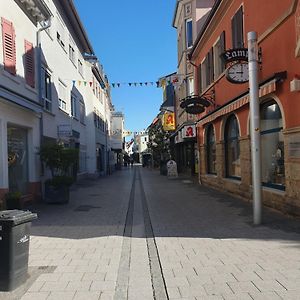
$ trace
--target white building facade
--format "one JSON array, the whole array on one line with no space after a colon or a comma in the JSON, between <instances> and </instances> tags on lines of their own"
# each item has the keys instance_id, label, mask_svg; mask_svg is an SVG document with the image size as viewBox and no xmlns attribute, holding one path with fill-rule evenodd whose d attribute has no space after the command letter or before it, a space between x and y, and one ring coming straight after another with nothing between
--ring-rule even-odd
<instances>
[{"instance_id":1,"label":"white building facade","mask_svg":"<svg viewBox=\"0 0 300 300\"><path fill-rule=\"evenodd\" d=\"M109 173L111 153L110 131L112 106L108 81L89 41L86 33L74 6L73 1L41 0L28 0L18 1L8 0L0 2L1 33L0 40L0 190L0 202L8 191L20 191L23 195L30 194L35 198L41 196L41 183L48 175L40 168L39 149L40 145L51 142L57 142L79 150L79 160L77 168L77 175L103 175Z\"/></svg>"}]
</instances>

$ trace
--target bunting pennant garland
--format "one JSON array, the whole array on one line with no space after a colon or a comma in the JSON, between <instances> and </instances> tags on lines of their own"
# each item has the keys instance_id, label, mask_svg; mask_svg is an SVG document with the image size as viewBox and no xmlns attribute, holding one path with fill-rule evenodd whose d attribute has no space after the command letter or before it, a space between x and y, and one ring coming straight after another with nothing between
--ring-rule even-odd
<instances>
[{"instance_id":1,"label":"bunting pennant garland","mask_svg":"<svg viewBox=\"0 0 300 300\"><path fill-rule=\"evenodd\" d=\"M159 87L165 88L167 85L172 84L176 86L180 84L185 81L185 79L181 79L179 80L177 76L171 76L173 77L159 79L159 81L155 81L135 82L118 82L108 83L98 82L96 83L92 81L75 80L69 79L72 83L74 87L75 85L82 86L88 86L92 88L96 91L101 88L102 89L115 88L119 88L123 86L132 87L151 87L156 86L154 87L161 88Z\"/></svg>"}]
</instances>

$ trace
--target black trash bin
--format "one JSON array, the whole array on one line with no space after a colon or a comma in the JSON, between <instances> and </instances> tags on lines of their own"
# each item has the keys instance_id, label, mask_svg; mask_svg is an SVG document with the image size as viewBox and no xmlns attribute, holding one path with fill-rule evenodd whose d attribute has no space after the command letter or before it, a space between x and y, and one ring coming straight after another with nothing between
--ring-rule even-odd
<instances>
[{"instance_id":1,"label":"black trash bin","mask_svg":"<svg viewBox=\"0 0 300 300\"><path fill-rule=\"evenodd\" d=\"M4 211L0 211L0 291L9 291L13 290L26 281L27 277L30 233L31 221L37 218L37 215L29 211L15 210L6 210Z\"/></svg>"}]
</instances>

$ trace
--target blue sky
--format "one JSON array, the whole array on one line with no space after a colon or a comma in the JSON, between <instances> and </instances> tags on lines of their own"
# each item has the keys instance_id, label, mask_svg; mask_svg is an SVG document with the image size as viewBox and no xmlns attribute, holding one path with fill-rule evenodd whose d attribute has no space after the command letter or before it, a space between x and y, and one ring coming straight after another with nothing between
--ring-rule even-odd
<instances>
[{"instance_id":1,"label":"blue sky","mask_svg":"<svg viewBox=\"0 0 300 300\"><path fill-rule=\"evenodd\" d=\"M176 71L177 65L177 52L176 29L172 27L172 23L176 0L132 0L126 1L120 0L110 1L88 0L75 0L74 2L88 35L90 41L111 83L146 82L156 82L158 78ZM158 112L162 99L162 90L154 85L131 87L122 84L119 88L112 88L112 100L116 110L124 112L126 129L133 131L140 131L148 127Z\"/></svg>"}]
</instances>

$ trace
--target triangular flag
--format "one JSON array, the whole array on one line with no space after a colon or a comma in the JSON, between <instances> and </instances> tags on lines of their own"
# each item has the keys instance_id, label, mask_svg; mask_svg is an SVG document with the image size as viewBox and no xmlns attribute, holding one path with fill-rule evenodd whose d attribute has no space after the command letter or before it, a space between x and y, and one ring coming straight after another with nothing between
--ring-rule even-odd
<instances>
[{"instance_id":1,"label":"triangular flag","mask_svg":"<svg viewBox=\"0 0 300 300\"><path fill-rule=\"evenodd\" d=\"M146 87L148 84L148 82L145 82Z\"/></svg>"},{"instance_id":2,"label":"triangular flag","mask_svg":"<svg viewBox=\"0 0 300 300\"><path fill-rule=\"evenodd\" d=\"M140 82L140 86L142 86L144 84Z\"/></svg>"},{"instance_id":3,"label":"triangular flag","mask_svg":"<svg viewBox=\"0 0 300 300\"><path fill-rule=\"evenodd\" d=\"M159 86L159 81L156 81L156 84L158 88Z\"/></svg>"},{"instance_id":4,"label":"triangular flag","mask_svg":"<svg viewBox=\"0 0 300 300\"><path fill-rule=\"evenodd\" d=\"M81 85L81 81L78 81L79 87Z\"/></svg>"},{"instance_id":5,"label":"triangular flag","mask_svg":"<svg viewBox=\"0 0 300 300\"><path fill-rule=\"evenodd\" d=\"M73 85L74 86L75 86L75 82L77 81L73 80L72 79Z\"/></svg>"},{"instance_id":6,"label":"triangular flag","mask_svg":"<svg viewBox=\"0 0 300 300\"><path fill-rule=\"evenodd\" d=\"M117 86L120 87L120 83L117 83Z\"/></svg>"},{"instance_id":7,"label":"triangular flag","mask_svg":"<svg viewBox=\"0 0 300 300\"><path fill-rule=\"evenodd\" d=\"M137 83L134 83L135 86L137 86Z\"/></svg>"},{"instance_id":8,"label":"triangular flag","mask_svg":"<svg viewBox=\"0 0 300 300\"><path fill-rule=\"evenodd\" d=\"M112 87L114 88L115 87L115 83L112 83Z\"/></svg>"},{"instance_id":9,"label":"triangular flag","mask_svg":"<svg viewBox=\"0 0 300 300\"><path fill-rule=\"evenodd\" d=\"M153 85L155 83L152 82L150 82L153 87Z\"/></svg>"},{"instance_id":10,"label":"triangular flag","mask_svg":"<svg viewBox=\"0 0 300 300\"><path fill-rule=\"evenodd\" d=\"M85 80L84 83L85 87L87 84L87 82Z\"/></svg>"},{"instance_id":11,"label":"triangular flag","mask_svg":"<svg viewBox=\"0 0 300 300\"><path fill-rule=\"evenodd\" d=\"M129 86L133 85L131 84L133 83L129 83Z\"/></svg>"},{"instance_id":12,"label":"triangular flag","mask_svg":"<svg viewBox=\"0 0 300 300\"><path fill-rule=\"evenodd\" d=\"M89 82L90 88L92 86L93 82Z\"/></svg>"}]
</instances>

